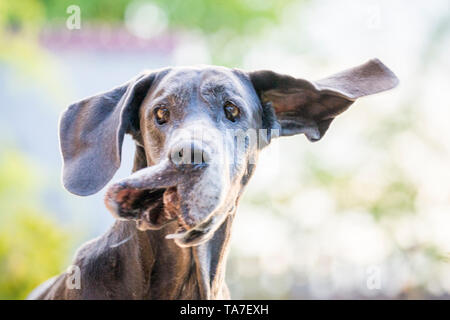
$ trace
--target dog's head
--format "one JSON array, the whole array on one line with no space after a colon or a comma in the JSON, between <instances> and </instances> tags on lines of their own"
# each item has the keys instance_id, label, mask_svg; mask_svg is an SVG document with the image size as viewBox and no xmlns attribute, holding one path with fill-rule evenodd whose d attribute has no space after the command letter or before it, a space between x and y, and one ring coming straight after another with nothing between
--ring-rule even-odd
<instances>
[{"instance_id":1,"label":"dog's head","mask_svg":"<svg viewBox=\"0 0 450 320\"><path fill-rule=\"evenodd\" d=\"M116 218L136 220L139 230L159 229L170 223L179 223L178 233L169 236L182 246L196 245L208 240L229 214L233 213L238 200L253 171L259 150L269 143L272 137L304 133L311 142L321 139L335 117L347 109L357 98L392 88L399 82L394 74L378 60L371 60L365 64L316 82L312 82L269 71L244 72L240 70L209 66L168 68L144 73L121 86L73 104L63 114L60 124L61 147L64 160L63 181L68 191L80 195L91 195L106 185L120 166L122 141L126 133L132 134L143 165L130 176L109 186L105 200L106 205Z\"/></svg>"}]
</instances>

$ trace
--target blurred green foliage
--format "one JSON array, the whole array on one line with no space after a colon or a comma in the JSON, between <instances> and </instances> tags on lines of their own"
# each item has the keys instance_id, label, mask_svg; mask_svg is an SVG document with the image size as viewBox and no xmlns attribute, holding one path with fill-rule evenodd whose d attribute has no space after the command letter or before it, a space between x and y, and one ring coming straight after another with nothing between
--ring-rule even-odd
<instances>
[{"instance_id":1,"label":"blurred green foliage","mask_svg":"<svg viewBox=\"0 0 450 320\"><path fill-rule=\"evenodd\" d=\"M221 0L217 1L197 0L174 0L170 1L160 0L118 0L114 1L104 0L93 1L89 0L30 0L16 1L0 0L0 24L1 30L6 30L31 37L36 36L42 27L54 25L59 26L63 25L68 16L67 8L72 5L78 5L81 9L82 24L91 25L115 24L119 25L123 24L127 7L131 2L148 2L153 3L160 7L166 14L169 28L173 31L180 30L189 30L202 33L212 55L213 63L225 65L239 65L241 57L247 48L246 38L258 35L267 24L280 22L282 10L294 0ZM15 50L14 52L26 52L30 50ZM0 51L7 49L0 44ZM230 45L231 41L240 40L235 43ZM2 34L0 30L0 40L2 40Z\"/></svg>"},{"instance_id":2,"label":"blurred green foliage","mask_svg":"<svg viewBox=\"0 0 450 320\"><path fill-rule=\"evenodd\" d=\"M35 79L48 89L48 93L59 102L64 101L64 95L67 94L67 89L61 84L61 75L51 55L39 45L38 40L39 33L46 22L45 6L40 1L34 0L24 0L18 1L0 0L0 62L4 62L8 65L13 67L23 74Z\"/></svg>"},{"instance_id":3,"label":"blurred green foliage","mask_svg":"<svg viewBox=\"0 0 450 320\"><path fill-rule=\"evenodd\" d=\"M235 32L243 32L253 19L267 19L276 22L281 11L287 3L291 2L291 0L244 0L220 0L216 1L194 0L174 0L170 1L160 0L147 1L157 5L165 11L169 21L169 25L175 28L180 28L199 29L206 33L211 33L226 29ZM83 19L90 22L122 22L127 5L134 1L128 0L119 0L115 1L103 0L94 1L88 0L43 0L38 2L44 9L46 19L50 21L67 18L66 8L71 5L78 5L82 10Z\"/></svg>"},{"instance_id":4,"label":"blurred green foliage","mask_svg":"<svg viewBox=\"0 0 450 320\"><path fill-rule=\"evenodd\" d=\"M40 28L45 23L45 16L44 7L41 2L34 0L11 1L5 0L0 0L0 26L2 31L6 30L16 32L20 30L24 30L35 33L39 32Z\"/></svg>"},{"instance_id":5,"label":"blurred green foliage","mask_svg":"<svg viewBox=\"0 0 450 320\"><path fill-rule=\"evenodd\" d=\"M226 29L235 32L248 31L248 26L255 19L265 19L276 23L280 17L281 10L293 0L244 0L221 0L217 1L195 0L175 0L171 1L159 0L146 1L154 3L164 10L168 18L169 25L174 28L199 29L206 33L211 33ZM19 29L32 25L36 27L42 26L43 22L59 22L67 18L67 8L72 5L78 5L82 10L82 20L91 23L122 23L126 9L133 0L99 0L95 1L87 0L28 0L16 1L0 0L0 23L12 29Z\"/></svg>"},{"instance_id":6,"label":"blurred green foliage","mask_svg":"<svg viewBox=\"0 0 450 320\"><path fill-rule=\"evenodd\" d=\"M2 151L0 155L0 289L0 299L23 299L35 287L40 283L62 271L67 260L67 254L70 243L70 239L62 227L56 224L41 207L37 200L39 187L37 183L38 179L34 174L33 166L26 162L23 156L15 151Z\"/></svg>"},{"instance_id":7,"label":"blurred green foliage","mask_svg":"<svg viewBox=\"0 0 450 320\"><path fill-rule=\"evenodd\" d=\"M385 216L392 216L404 214L414 214L416 210L417 187L405 176L401 174L399 168L389 167L385 171L390 173L390 177L385 179L383 185L373 190L370 185L363 186L354 182L354 172L342 170L337 172L332 168L328 167L313 155L306 155L305 164L307 168L306 173L301 179L313 186L319 187L323 190L326 190L332 194L340 211L351 210L367 210L375 219L379 219Z\"/></svg>"}]
</instances>

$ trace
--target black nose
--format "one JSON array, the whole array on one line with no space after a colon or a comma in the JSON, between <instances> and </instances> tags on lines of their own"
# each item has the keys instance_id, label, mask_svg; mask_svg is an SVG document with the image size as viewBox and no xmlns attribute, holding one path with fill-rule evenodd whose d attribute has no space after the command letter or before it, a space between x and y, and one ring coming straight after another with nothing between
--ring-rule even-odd
<instances>
[{"instance_id":1,"label":"black nose","mask_svg":"<svg viewBox=\"0 0 450 320\"><path fill-rule=\"evenodd\" d=\"M172 163L174 163L177 167L186 166L186 167L190 166L199 167L207 165L209 161L209 156L205 150L201 146L199 142L189 141L179 143L172 147L170 151L169 157Z\"/></svg>"}]
</instances>

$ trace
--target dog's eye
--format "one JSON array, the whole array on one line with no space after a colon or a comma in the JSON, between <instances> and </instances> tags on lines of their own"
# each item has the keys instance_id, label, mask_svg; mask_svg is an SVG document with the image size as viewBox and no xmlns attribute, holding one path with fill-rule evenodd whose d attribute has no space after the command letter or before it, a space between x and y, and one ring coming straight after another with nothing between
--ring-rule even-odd
<instances>
[{"instance_id":1,"label":"dog's eye","mask_svg":"<svg viewBox=\"0 0 450 320\"><path fill-rule=\"evenodd\" d=\"M227 118L229 120L233 122L235 122L237 118L240 114L240 109L236 106L230 102L226 102L224 106L224 111Z\"/></svg>"},{"instance_id":2,"label":"dog's eye","mask_svg":"<svg viewBox=\"0 0 450 320\"><path fill-rule=\"evenodd\" d=\"M164 107L157 107L154 112L157 123L161 125L165 123L169 120L169 116L170 114L168 109Z\"/></svg>"}]
</instances>

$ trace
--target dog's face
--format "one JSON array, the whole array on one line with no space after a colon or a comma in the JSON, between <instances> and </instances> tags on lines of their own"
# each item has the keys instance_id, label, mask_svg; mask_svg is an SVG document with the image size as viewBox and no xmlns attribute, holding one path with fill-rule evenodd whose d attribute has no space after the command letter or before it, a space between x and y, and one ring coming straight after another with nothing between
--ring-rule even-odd
<instances>
[{"instance_id":1,"label":"dog's face","mask_svg":"<svg viewBox=\"0 0 450 320\"><path fill-rule=\"evenodd\" d=\"M178 208L168 218L177 217L182 232L195 227L203 222L202 226L197 228L196 242L204 239L200 236L208 230L211 234L233 208L245 182L244 177L249 175L249 167L254 163L258 149L257 143L253 143L241 135L250 130L257 131L262 128L262 110L254 90L249 90L251 84L242 72L218 67L204 67L202 68L175 68L158 75L140 107L139 115L141 136L148 164L159 164L168 159L168 164L177 170L176 175L182 175L181 182L169 189L171 197L169 202Z\"/></svg>"},{"instance_id":2,"label":"dog's face","mask_svg":"<svg viewBox=\"0 0 450 320\"><path fill-rule=\"evenodd\" d=\"M120 165L121 147L124 133L131 133L145 163L144 168L108 188L105 201L108 208L116 218L136 220L139 230L159 229L170 223L179 223L177 234L169 235L181 246L197 245L210 239L229 214L233 214L238 200L253 171L259 150L275 136L304 133L312 142L322 137L333 119L347 108L358 97L389 89L396 85L397 79L381 62L374 60L361 66L315 83L267 71L247 72L219 67L193 67L169 68L146 73L117 88L74 104L63 114L60 127L61 145L64 161L64 184L69 191L83 196L96 192L106 184Z\"/></svg>"}]
</instances>

